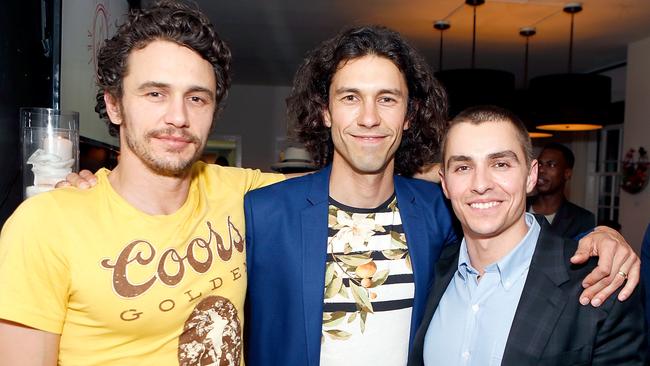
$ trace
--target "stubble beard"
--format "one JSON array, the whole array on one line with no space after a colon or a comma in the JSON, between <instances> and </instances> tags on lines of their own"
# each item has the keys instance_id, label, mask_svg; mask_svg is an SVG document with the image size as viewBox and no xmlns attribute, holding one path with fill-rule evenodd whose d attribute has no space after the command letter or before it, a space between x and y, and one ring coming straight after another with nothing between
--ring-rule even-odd
<instances>
[{"instance_id":1,"label":"stubble beard","mask_svg":"<svg viewBox=\"0 0 650 366\"><path fill-rule=\"evenodd\" d=\"M140 141L134 137L129 129L126 129L126 143L129 148L143 163L146 166L155 173L162 176L173 177L181 177L187 175L194 163L199 160L202 150L200 139L193 135L181 130L181 136L190 140L196 148L192 157L188 159L165 159L154 155L150 147L150 141L157 136L166 134L171 135L178 129L170 128L153 130L146 133Z\"/></svg>"}]
</instances>

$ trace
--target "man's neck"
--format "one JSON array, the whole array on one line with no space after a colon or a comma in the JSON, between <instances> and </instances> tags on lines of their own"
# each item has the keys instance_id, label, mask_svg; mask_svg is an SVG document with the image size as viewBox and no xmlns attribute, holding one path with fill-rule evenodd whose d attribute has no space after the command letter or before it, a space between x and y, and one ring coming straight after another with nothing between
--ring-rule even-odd
<instances>
[{"instance_id":1,"label":"man's neck","mask_svg":"<svg viewBox=\"0 0 650 366\"><path fill-rule=\"evenodd\" d=\"M532 207L535 213L546 215L550 215L556 213L559 209L565 199L564 193L561 189L556 192L544 194L538 194L532 204Z\"/></svg>"},{"instance_id":2,"label":"man's neck","mask_svg":"<svg viewBox=\"0 0 650 366\"><path fill-rule=\"evenodd\" d=\"M484 237L470 233L464 229L465 233L465 241L467 246L468 254L472 267L478 271L481 276L484 272L486 267L497 262L513 250L523 239L526 235L529 229L525 219L525 215L523 215L514 225L494 237Z\"/></svg>"},{"instance_id":3,"label":"man's neck","mask_svg":"<svg viewBox=\"0 0 650 366\"><path fill-rule=\"evenodd\" d=\"M191 170L182 177L172 177L159 175L152 171L137 159L126 159L122 157L121 161L115 169L109 174L108 179L114 190L130 204L141 211L150 215L167 215L176 212L185 202L187 198L191 181Z\"/></svg>"},{"instance_id":4,"label":"man's neck","mask_svg":"<svg viewBox=\"0 0 650 366\"><path fill-rule=\"evenodd\" d=\"M360 173L350 169L348 165L338 164L334 161L331 172L329 187L329 195L335 200L347 206L358 208L373 208L377 207L386 201L394 192L394 186L393 167L391 162L390 166L378 173L368 174Z\"/></svg>"}]
</instances>

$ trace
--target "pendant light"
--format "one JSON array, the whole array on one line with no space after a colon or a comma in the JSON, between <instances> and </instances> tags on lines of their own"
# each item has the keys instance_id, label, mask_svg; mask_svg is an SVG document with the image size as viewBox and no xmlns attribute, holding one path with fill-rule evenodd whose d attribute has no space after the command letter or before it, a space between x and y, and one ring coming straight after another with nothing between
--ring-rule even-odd
<instances>
[{"instance_id":1,"label":"pendant light","mask_svg":"<svg viewBox=\"0 0 650 366\"><path fill-rule=\"evenodd\" d=\"M434 23L434 28L440 32L439 50L439 54L438 71L442 71L443 69L443 35L444 31L450 28L450 22L446 20L439 20L435 22Z\"/></svg>"},{"instance_id":2,"label":"pendant light","mask_svg":"<svg viewBox=\"0 0 650 366\"><path fill-rule=\"evenodd\" d=\"M536 122L538 129L560 131L583 131L600 129L607 119L607 112L611 97L611 78L602 75L573 73L573 53L574 21L575 15L582 10L582 4L573 2L565 5L563 11L571 16L571 23L569 44L568 73L564 74L556 74L537 77L530 80L529 92L531 112Z\"/></svg>"},{"instance_id":3,"label":"pendant light","mask_svg":"<svg viewBox=\"0 0 650 366\"><path fill-rule=\"evenodd\" d=\"M525 46L523 72L523 89L518 91L518 101L515 106L521 109L516 112L524 122L528 130L528 134L531 139L536 138L546 138L554 136L551 133L536 131L534 124L531 123L531 119L528 115L525 101L527 100L526 95L526 89L528 85L528 75L529 53L529 48L530 38L536 34L536 27L522 27L519 31L519 35L525 38Z\"/></svg>"},{"instance_id":4,"label":"pendant light","mask_svg":"<svg viewBox=\"0 0 650 366\"><path fill-rule=\"evenodd\" d=\"M500 70L476 68L476 48L477 30L476 26L477 12L477 7L485 3L485 0L465 0L465 4L472 7L473 17L471 60L470 68L466 69L441 70L435 73L435 77L442 83L448 93L450 109L449 113L452 118L461 111L472 106L488 104L509 108L513 106L515 79L512 73Z\"/></svg>"}]
</instances>

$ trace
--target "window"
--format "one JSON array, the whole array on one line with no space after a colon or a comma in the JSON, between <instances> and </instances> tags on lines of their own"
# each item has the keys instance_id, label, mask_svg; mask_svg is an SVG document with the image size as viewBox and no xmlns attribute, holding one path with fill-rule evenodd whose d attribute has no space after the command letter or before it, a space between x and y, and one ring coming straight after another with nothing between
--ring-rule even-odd
<instances>
[{"instance_id":1,"label":"window","mask_svg":"<svg viewBox=\"0 0 650 366\"><path fill-rule=\"evenodd\" d=\"M619 218L620 190L620 172L622 156L623 128L623 124L606 126L598 132L597 149L597 154L595 168L595 173L597 188L597 204L596 217L597 223L608 221L618 222Z\"/></svg>"}]
</instances>

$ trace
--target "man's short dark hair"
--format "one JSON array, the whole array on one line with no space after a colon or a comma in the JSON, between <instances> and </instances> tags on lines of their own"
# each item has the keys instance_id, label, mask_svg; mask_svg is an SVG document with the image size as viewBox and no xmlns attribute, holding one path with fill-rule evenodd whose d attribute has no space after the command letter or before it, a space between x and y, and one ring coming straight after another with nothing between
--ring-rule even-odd
<instances>
[{"instance_id":1,"label":"man's short dark hair","mask_svg":"<svg viewBox=\"0 0 650 366\"><path fill-rule=\"evenodd\" d=\"M469 123L477 125L487 122L506 122L511 124L515 128L520 144L525 155L526 163L529 166L533 158L532 143L530 137L523 121L512 112L503 108L491 105L482 105L468 108L460 112L457 116L453 118L449 124L447 132L455 125L461 123ZM447 134L445 134L442 143L442 163L444 168L445 163L444 158L447 140Z\"/></svg>"},{"instance_id":2,"label":"man's short dark hair","mask_svg":"<svg viewBox=\"0 0 650 366\"><path fill-rule=\"evenodd\" d=\"M228 47L219 37L209 19L197 9L176 1L160 1L150 8L146 9L136 9L131 11L126 22L119 27L116 34L103 45L98 54L97 80L98 88L95 111L107 122L110 135L119 137L119 126L112 124L109 119L104 100L105 91L118 100L122 97L123 79L127 72L127 59L132 50L145 48L151 41L162 40L173 42L186 47L196 52L211 64L215 73L216 85L216 101L218 106L226 97L231 82L230 69L231 53Z\"/></svg>"},{"instance_id":3,"label":"man's short dark hair","mask_svg":"<svg viewBox=\"0 0 650 366\"><path fill-rule=\"evenodd\" d=\"M562 154L567 166L571 169L573 169L575 162L575 157L572 151L566 146L560 143L555 142L551 142L544 146L542 151L547 149L559 151Z\"/></svg>"},{"instance_id":4,"label":"man's short dark hair","mask_svg":"<svg viewBox=\"0 0 650 366\"><path fill-rule=\"evenodd\" d=\"M395 173L412 176L423 165L434 162L439 149L439 143L446 126L447 104L446 94L442 86L434 77L427 63L398 33L382 26L361 26L347 29L310 52L296 73L292 91L287 103L290 121L294 123L296 136L310 153L316 165L322 167L332 162L334 148L330 131L323 121L323 112L328 108L329 98L329 88L335 73L347 61L370 55L387 58L403 73L408 89L408 101L406 118L409 122L409 128L404 131L401 143L395 155Z\"/></svg>"}]
</instances>

